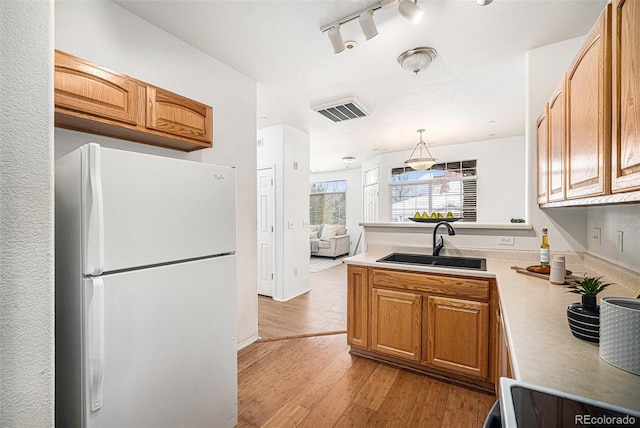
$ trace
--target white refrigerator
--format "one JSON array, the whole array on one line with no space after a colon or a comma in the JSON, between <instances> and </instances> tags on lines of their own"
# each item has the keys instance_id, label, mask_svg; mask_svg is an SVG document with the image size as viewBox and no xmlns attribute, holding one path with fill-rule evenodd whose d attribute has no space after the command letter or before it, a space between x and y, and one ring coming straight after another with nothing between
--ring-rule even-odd
<instances>
[{"instance_id":1,"label":"white refrigerator","mask_svg":"<svg viewBox=\"0 0 640 428\"><path fill-rule=\"evenodd\" d=\"M234 169L206 164L104 148L96 144L88 144L56 161L55 175L56 213L56 426L67 427L231 427L237 423L236 298L235 257L236 221L236 182Z\"/></svg>"}]
</instances>

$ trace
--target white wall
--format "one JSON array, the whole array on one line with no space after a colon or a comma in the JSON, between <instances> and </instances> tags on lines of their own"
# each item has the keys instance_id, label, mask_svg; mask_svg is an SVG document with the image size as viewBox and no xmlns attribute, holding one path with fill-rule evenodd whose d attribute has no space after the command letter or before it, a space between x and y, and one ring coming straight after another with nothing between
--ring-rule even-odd
<instances>
[{"instance_id":1,"label":"white wall","mask_svg":"<svg viewBox=\"0 0 640 428\"><path fill-rule=\"evenodd\" d=\"M537 189L537 157L536 120L582 44L584 36L573 39L532 50L527 53L527 87L527 100L524 136L430 148L433 155L441 160L478 159L479 222L509 222L511 217L524 218L534 228L529 231L514 231L465 229L457 231L456 237L445 238L448 247L516 251L538 251L540 243L540 232L543 227L548 229L552 251L584 253L587 249L587 207L539 209L536 201ZM430 228L418 234L414 228L409 231L387 230L367 230L367 243L392 245L390 244L431 247ZM380 183L388 183L389 167L401 165L408 153L393 153L379 156L380 174ZM388 186L380 185L380 221L388 221L389 209ZM507 247L496 244L499 236L514 236L514 246ZM629 216L623 213L619 217L626 219L626 229L630 229ZM594 211L593 218L595 223L598 211ZM508 197L502 198L503 190ZM507 169L509 174L501 173Z\"/></svg>"},{"instance_id":2,"label":"white wall","mask_svg":"<svg viewBox=\"0 0 640 428\"><path fill-rule=\"evenodd\" d=\"M53 27L53 7L51 3L39 1L3 2L0 6L0 196L0 427L45 427L54 425L54 240L53 217L53 59L52 41Z\"/></svg>"},{"instance_id":3,"label":"white wall","mask_svg":"<svg viewBox=\"0 0 640 428\"><path fill-rule=\"evenodd\" d=\"M256 186L255 181L256 83L243 75L141 19L112 2L79 2L57 1L55 5L55 48L212 106L214 111L214 147L189 154L150 146L60 129L56 129L56 156L60 156L87 142L97 142L109 147L237 167L237 259L238 263L237 280L238 345L244 346L257 338L256 251Z\"/></svg>"},{"instance_id":4,"label":"white wall","mask_svg":"<svg viewBox=\"0 0 640 428\"><path fill-rule=\"evenodd\" d=\"M362 222L363 202L362 176L360 168L348 168L348 169L317 173L312 173L310 177L310 183L341 180L346 180L347 184L346 197L346 226L350 235L350 255L355 254L357 242L362 233L362 229L358 224ZM362 241L357 251L362 252ZM309 193L309 188L306 192Z\"/></svg>"},{"instance_id":5,"label":"white wall","mask_svg":"<svg viewBox=\"0 0 640 428\"><path fill-rule=\"evenodd\" d=\"M511 218L525 218L525 196L522 190L525 186L525 176L524 172L525 156L524 136L520 136L443 146L435 146L429 149L432 155L437 158L439 163L445 162L477 159L478 189L477 221L487 223L508 223ZM380 221L390 221L389 181L391 168L404 166L404 161L409 158L411 151L385 154L379 157L379 173Z\"/></svg>"},{"instance_id":6,"label":"white wall","mask_svg":"<svg viewBox=\"0 0 640 428\"><path fill-rule=\"evenodd\" d=\"M275 284L274 300L285 301L309 291L309 235L308 231L309 211L309 135L287 125L282 124L258 130L257 134L263 145L257 149L258 168L274 166L275 172Z\"/></svg>"}]
</instances>

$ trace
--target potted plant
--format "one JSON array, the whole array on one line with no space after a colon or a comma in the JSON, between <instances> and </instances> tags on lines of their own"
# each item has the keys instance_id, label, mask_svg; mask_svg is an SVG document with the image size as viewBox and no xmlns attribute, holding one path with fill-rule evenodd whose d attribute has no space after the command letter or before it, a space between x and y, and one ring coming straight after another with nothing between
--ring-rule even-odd
<instances>
[{"instance_id":1,"label":"potted plant","mask_svg":"<svg viewBox=\"0 0 640 428\"><path fill-rule=\"evenodd\" d=\"M570 330L574 336L584 340L595 342L599 342L599 307L596 303L596 296L602 291L612 284L610 283L603 283L602 277L592 277L585 274L581 280L574 280L567 291L582 295L582 303L571 303L567 309L567 314Z\"/></svg>"}]
</instances>

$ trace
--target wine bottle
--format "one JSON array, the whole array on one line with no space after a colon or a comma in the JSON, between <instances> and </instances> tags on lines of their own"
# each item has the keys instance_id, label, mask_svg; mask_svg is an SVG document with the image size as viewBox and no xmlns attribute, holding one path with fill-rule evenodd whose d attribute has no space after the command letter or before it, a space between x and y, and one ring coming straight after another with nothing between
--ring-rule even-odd
<instances>
[{"instance_id":1,"label":"wine bottle","mask_svg":"<svg viewBox=\"0 0 640 428\"><path fill-rule=\"evenodd\" d=\"M540 247L540 265L549 265L550 255L550 247L548 241L548 232L547 228L542 228L542 243Z\"/></svg>"}]
</instances>

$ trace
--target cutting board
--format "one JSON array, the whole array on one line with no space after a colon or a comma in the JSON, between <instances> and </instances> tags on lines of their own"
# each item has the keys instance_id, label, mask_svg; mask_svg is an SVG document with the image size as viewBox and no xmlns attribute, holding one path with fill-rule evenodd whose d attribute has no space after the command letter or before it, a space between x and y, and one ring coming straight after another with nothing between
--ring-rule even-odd
<instances>
[{"instance_id":1,"label":"cutting board","mask_svg":"<svg viewBox=\"0 0 640 428\"><path fill-rule=\"evenodd\" d=\"M524 267L515 266L511 266L511 269L514 269L517 273L542 279L549 280L549 274L538 273L529 271ZM565 275L565 284L569 285L572 280L580 279L583 278L578 276L572 275Z\"/></svg>"}]
</instances>

